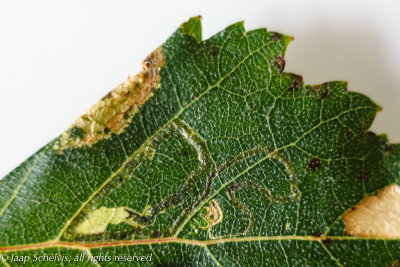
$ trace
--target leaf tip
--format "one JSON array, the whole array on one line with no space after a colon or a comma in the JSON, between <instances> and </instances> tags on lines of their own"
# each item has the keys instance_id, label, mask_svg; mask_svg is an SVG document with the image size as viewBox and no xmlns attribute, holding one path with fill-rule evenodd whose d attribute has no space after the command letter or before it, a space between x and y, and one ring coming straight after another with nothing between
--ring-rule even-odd
<instances>
[{"instance_id":1,"label":"leaf tip","mask_svg":"<svg viewBox=\"0 0 400 267\"><path fill-rule=\"evenodd\" d=\"M186 22L182 24L181 23L180 29L181 27L181 32L184 34L191 36L196 39L196 41L200 43L202 40L202 28L201 19L202 19L201 15L199 15L191 18Z\"/></svg>"}]
</instances>

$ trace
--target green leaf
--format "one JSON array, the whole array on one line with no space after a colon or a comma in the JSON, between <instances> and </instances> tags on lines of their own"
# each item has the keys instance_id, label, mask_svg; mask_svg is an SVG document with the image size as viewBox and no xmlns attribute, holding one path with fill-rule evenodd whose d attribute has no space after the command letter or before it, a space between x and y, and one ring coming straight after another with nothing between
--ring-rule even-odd
<instances>
[{"instance_id":1,"label":"green leaf","mask_svg":"<svg viewBox=\"0 0 400 267\"><path fill-rule=\"evenodd\" d=\"M193 17L191 18L186 22L181 25L181 32L184 34L192 36L200 43L202 40L202 33L201 16L196 16L198 17Z\"/></svg>"},{"instance_id":2,"label":"green leaf","mask_svg":"<svg viewBox=\"0 0 400 267\"><path fill-rule=\"evenodd\" d=\"M242 23L234 24L207 40L202 41L200 17L195 17L185 23L161 46L144 61L142 72L123 83L96 104L64 133L36 153L0 181L0 265L17 265L16 259L37 266L71 265L76 267L97 264L87 260L89 256L102 256L97 265L159 265L226 266L300 265L353 266L371 265L396 266L400 263L399 227L393 226L399 220L397 187L400 170L400 145L389 145L385 136L378 136L368 131L379 107L366 96L346 90L346 82L337 81L316 85L304 85L301 76L284 72L284 52L292 37L260 29L246 32ZM37 258L46 254L56 256L54 261Z\"/></svg>"}]
</instances>

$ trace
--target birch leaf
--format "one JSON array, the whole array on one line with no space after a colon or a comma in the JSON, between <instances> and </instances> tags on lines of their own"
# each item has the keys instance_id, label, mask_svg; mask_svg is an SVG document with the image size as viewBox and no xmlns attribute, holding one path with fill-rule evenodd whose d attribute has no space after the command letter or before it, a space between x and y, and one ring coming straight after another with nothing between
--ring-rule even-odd
<instances>
[{"instance_id":1,"label":"birch leaf","mask_svg":"<svg viewBox=\"0 0 400 267\"><path fill-rule=\"evenodd\" d=\"M242 22L234 24L207 40L202 40L200 17L194 17L182 25L143 62L143 70L117 87L92 107L67 130L20 165L0 182L0 265L13 266L23 261L36 266L136 265L197 266L310 266L314 265L335 266L396 266L400 265L399 220L400 195L399 178L400 146L389 144L386 137L367 131L380 107L363 94L347 91L345 82L335 81L317 85L305 85L301 76L285 72L284 52L292 37L262 29L246 31ZM55 260L39 260L43 255L53 255ZM98 262L87 260L91 256L98 256Z\"/></svg>"}]
</instances>

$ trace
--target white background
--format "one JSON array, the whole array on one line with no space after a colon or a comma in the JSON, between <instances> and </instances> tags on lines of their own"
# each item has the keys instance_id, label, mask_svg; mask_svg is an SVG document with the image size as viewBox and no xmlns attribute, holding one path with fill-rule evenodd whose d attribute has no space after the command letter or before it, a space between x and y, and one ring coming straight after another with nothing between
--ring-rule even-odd
<instances>
[{"instance_id":1,"label":"white background","mask_svg":"<svg viewBox=\"0 0 400 267\"><path fill-rule=\"evenodd\" d=\"M286 58L286 71L302 74L307 84L318 83L333 80L349 80L349 89L365 93L383 107L371 128L378 133L388 133L390 142L400 142L399 106L400 92L400 5L393 1L299 1L252 1L248 0L232 1L187 1L122 1L114 0L44 1L40 0L10 1L0 0L0 179L24 160L63 131L90 106L130 75L140 71L142 60L159 45L183 22L192 16L201 14L203 18L203 38L207 38L234 22L245 20L246 29L263 27L293 36L296 40L289 45Z\"/></svg>"}]
</instances>

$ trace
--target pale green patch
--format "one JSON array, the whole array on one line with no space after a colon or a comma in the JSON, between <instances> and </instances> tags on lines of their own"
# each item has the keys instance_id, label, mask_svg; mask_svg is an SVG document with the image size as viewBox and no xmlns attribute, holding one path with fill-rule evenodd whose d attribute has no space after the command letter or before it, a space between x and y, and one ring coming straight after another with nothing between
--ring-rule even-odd
<instances>
[{"instance_id":1,"label":"pale green patch","mask_svg":"<svg viewBox=\"0 0 400 267\"><path fill-rule=\"evenodd\" d=\"M142 214L143 216L147 216L150 215L150 211L151 207L150 205L146 205L144 209Z\"/></svg>"},{"instance_id":2,"label":"pale green patch","mask_svg":"<svg viewBox=\"0 0 400 267\"><path fill-rule=\"evenodd\" d=\"M76 227L75 231L79 234L94 234L103 233L106 229L109 224L118 224L124 222L126 222L130 224L134 223L129 220L130 214L125 207L112 208L102 207L90 213L86 220L85 220Z\"/></svg>"}]
</instances>

